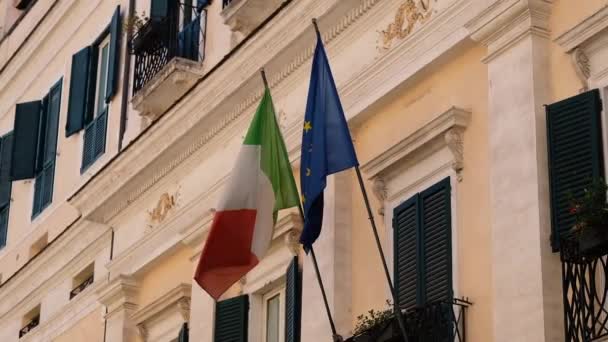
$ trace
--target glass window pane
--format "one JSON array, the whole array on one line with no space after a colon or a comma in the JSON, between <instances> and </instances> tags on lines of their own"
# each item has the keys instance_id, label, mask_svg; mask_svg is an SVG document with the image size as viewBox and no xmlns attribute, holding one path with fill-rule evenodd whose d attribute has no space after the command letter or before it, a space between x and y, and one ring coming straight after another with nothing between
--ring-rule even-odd
<instances>
[{"instance_id":1,"label":"glass window pane","mask_svg":"<svg viewBox=\"0 0 608 342\"><path fill-rule=\"evenodd\" d=\"M105 107L105 97L107 76L108 60L109 44L106 43L101 49L99 71L100 69L98 80L98 88L97 92L98 96L97 101L97 109L96 113L98 114L102 112Z\"/></svg>"},{"instance_id":2,"label":"glass window pane","mask_svg":"<svg viewBox=\"0 0 608 342\"><path fill-rule=\"evenodd\" d=\"M280 296L276 295L267 301L267 309L266 332L266 342L279 342L279 326L280 304Z\"/></svg>"}]
</instances>

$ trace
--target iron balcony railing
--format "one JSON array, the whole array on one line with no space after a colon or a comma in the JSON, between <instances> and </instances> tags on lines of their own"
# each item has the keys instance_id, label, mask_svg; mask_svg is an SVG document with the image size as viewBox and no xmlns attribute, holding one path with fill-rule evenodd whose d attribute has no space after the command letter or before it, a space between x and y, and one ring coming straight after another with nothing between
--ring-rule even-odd
<instances>
[{"instance_id":1,"label":"iron balcony railing","mask_svg":"<svg viewBox=\"0 0 608 342\"><path fill-rule=\"evenodd\" d=\"M565 342L586 342L604 340L608 337L608 266L608 254L585 255L580 253L578 241L573 238L561 239L560 248L560 257L562 265L562 276L565 330Z\"/></svg>"},{"instance_id":2,"label":"iron balcony railing","mask_svg":"<svg viewBox=\"0 0 608 342\"><path fill-rule=\"evenodd\" d=\"M93 284L94 280L94 276L92 275L89 277L80 284L73 289L70 293L70 300L77 296L79 294L92 284Z\"/></svg>"},{"instance_id":3,"label":"iron balcony railing","mask_svg":"<svg viewBox=\"0 0 608 342\"><path fill-rule=\"evenodd\" d=\"M223 8L225 8L234 0L223 0Z\"/></svg>"},{"instance_id":4,"label":"iron balcony railing","mask_svg":"<svg viewBox=\"0 0 608 342\"><path fill-rule=\"evenodd\" d=\"M134 71L133 94L137 93L165 67L173 58L178 57L196 61L202 61L204 57L204 47L206 20L206 10L202 10L193 20L181 24L181 30L179 12L163 18L152 18L145 22L133 36L130 42L131 53L135 56Z\"/></svg>"},{"instance_id":5,"label":"iron balcony railing","mask_svg":"<svg viewBox=\"0 0 608 342\"><path fill-rule=\"evenodd\" d=\"M28 333L33 329L39 325L40 321L40 315L37 315L27 324L19 331L19 338L21 338Z\"/></svg>"}]
</instances>

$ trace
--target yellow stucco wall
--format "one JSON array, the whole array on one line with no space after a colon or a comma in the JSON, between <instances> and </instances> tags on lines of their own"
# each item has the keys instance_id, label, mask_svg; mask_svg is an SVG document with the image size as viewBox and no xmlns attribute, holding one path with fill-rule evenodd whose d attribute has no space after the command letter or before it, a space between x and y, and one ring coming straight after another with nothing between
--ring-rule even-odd
<instances>
[{"instance_id":1,"label":"yellow stucco wall","mask_svg":"<svg viewBox=\"0 0 608 342\"><path fill-rule=\"evenodd\" d=\"M81 341L92 342L103 342L104 321L101 312L101 308L99 308L78 322L70 329L52 341L53 342L77 342Z\"/></svg>"},{"instance_id":2,"label":"yellow stucco wall","mask_svg":"<svg viewBox=\"0 0 608 342\"><path fill-rule=\"evenodd\" d=\"M415 78L415 83L405 87L390 101L375 109L372 117L361 124L354 133L359 157L362 164L390 147L451 106L472 110L472 120L465 132L464 143L464 162L463 181L458 184L457 212L458 240L458 277L459 295L470 297L475 304L467 311L472 323L467 328L471 341L488 341L492 339L491 267L490 262L491 252L489 224L490 220L489 203L487 132L487 70L481 60L485 54L485 48L478 46L464 46L444 60ZM353 323L357 316L372 308L378 308L382 306L388 295L381 267L356 181L353 176L353 282ZM384 225L380 224L381 235L387 234ZM371 190L371 184L366 185ZM383 219L377 215L377 220Z\"/></svg>"}]
</instances>

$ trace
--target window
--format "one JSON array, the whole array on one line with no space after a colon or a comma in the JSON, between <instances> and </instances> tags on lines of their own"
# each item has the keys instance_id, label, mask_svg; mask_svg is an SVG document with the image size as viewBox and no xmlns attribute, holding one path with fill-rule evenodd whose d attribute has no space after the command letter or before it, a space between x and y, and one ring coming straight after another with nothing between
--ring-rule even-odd
<instances>
[{"instance_id":1,"label":"window","mask_svg":"<svg viewBox=\"0 0 608 342\"><path fill-rule=\"evenodd\" d=\"M446 178L428 189L415 195L394 209L393 221L394 239L394 272L395 286L400 305L406 310L433 302L450 300L453 298L452 279L451 214L451 197L450 178Z\"/></svg>"},{"instance_id":2,"label":"window","mask_svg":"<svg viewBox=\"0 0 608 342\"><path fill-rule=\"evenodd\" d=\"M7 240L8 226L11 198L12 183L10 177L10 169L12 161L12 150L13 134L11 133L7 134L0 138L0 248L5 247Z\"/></svg>"},{"instance_id":3,"label":"window","mask_svg":"<svg viewBox=\"0 0 608 342\"><path fill-rule=\"evenodd\" d=\"M19 337L20 339L40 324L40 305L38 305L31 310L23 317L22 322L22 327L19 332Z\"/></svg>"},{"instance_id":4,"label":"window","mask_svg":"<svg viewBox=\"0 0 608 342\"><path fill-rule=\"evenodd\" d=\"M284 310L285 296L285 287L280 288L272 291L265 295L263 300L264 304L264 314L263 316L265 320L264 325L264 330L265 342L284 342L284 330L285 314Z\"/></svg>"},{"instance_id":5,"label":"window","mask_svg":"<svg viewBox=\"0 0 608 342\"><path fill-rule=\"evenodd\" d=\"M72 289L70 292L70 300L74 298L88 287L94 282L94 263L92 263L77 275L73 278L72 285Z\"/></svg>"},{"instance_id":6,"label":"window","mask_svg":"<svg viewBox=\"0 0 608 342\"><path fill-rule=\"evenodd\" d=\"M246 295L241 296L217 302L215 316L214 342L247 342L248 338L249 297Z\"/></svg>"}]
</instances>

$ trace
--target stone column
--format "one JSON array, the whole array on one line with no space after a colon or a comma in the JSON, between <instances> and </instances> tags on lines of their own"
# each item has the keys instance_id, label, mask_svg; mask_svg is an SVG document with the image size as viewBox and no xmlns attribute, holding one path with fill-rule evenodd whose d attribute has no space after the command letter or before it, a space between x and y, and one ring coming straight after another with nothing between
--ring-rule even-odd
<instances>
[{"instance_id":1,"label":"stone column","mask_svg":"<svg viewBox=\"0 0 608 342\"><path fill-rule=\"evenodd\" d=\"M492 258L493 272L494 342L519 341L526 342L563 341L563 318L559 255L551 254L550 231L549 194L545 114L543 106L550 101L549 38L548 20L552 0L504 0L496 2L468 25L473 39L484 43L488 49L484 62L488 66L489 98L489 133L491 204Z\"/></svg>"},{"instance_id":2,"label":"stone column","mask_svg":"<svg viewBox=\"0 0 608 342\"><path fill-rule=\"evenodd\" d=\"M120 275L97 292L100 302L107 307L107 313L104 318L107 320L106 331L106 341L119 342L132 342L137 341L138 332L137 328L130 318L137 309L137 305L135 299L138 287L134 279L128 276Z\"/></svg>"},{"instance_id":3,"label":"stone column","mask_svg":"<svg viewBox=\"0 0 608 342\"><path fill-rule=\"evenodd\" d=\"M351 334L352 316L352 290L351 286L352 276L351 254L352 250L351 239L351 195L352 191L351 182L351 170L329 177L325 194L325 204L322 234L314 246L319 265L321 275L327 292L330 308L339 334L346 338ZM303 272L302 341L331 341L331 331L323 303L322 297L313 266L311 256L304 256Z\"/></svg>"}]
</instances>

